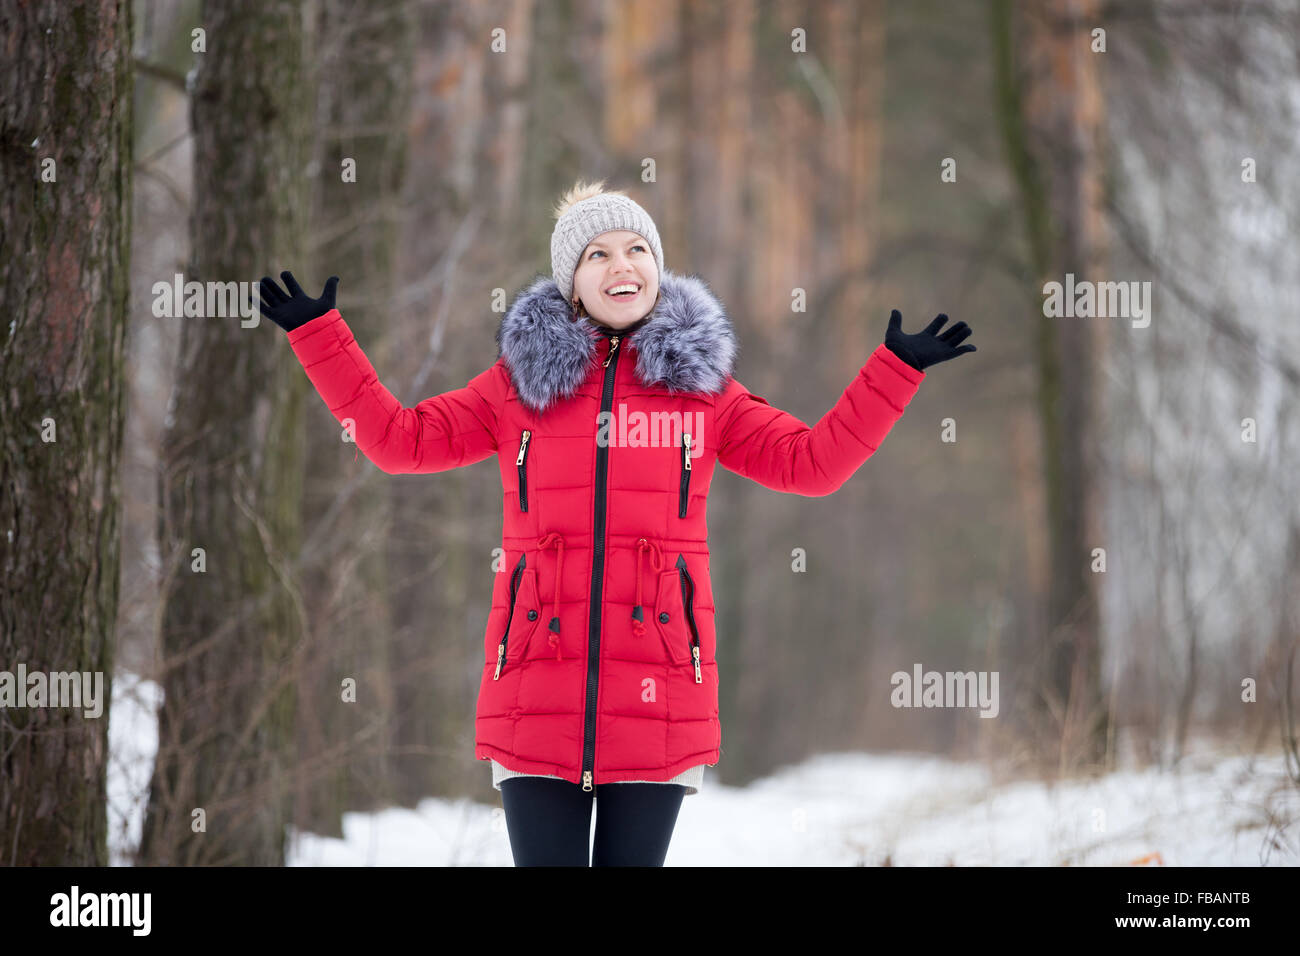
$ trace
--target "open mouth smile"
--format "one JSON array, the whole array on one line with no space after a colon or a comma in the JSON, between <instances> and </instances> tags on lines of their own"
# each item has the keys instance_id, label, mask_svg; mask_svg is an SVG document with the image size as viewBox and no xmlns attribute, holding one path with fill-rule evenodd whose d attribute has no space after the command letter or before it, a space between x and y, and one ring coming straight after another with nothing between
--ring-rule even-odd
<instances>
[{"instance_id":1,"label":"open mouth smile","mask_svg":"<svg viewBox=\"0 0 1300 956\"><path fill-rule=\"evenodd\" d=\"M617 301L629 301L635 298L639 295L641 288L640 284L628 281L616 284L605 290L604 294Z\"/></svg>"}]
</instances>

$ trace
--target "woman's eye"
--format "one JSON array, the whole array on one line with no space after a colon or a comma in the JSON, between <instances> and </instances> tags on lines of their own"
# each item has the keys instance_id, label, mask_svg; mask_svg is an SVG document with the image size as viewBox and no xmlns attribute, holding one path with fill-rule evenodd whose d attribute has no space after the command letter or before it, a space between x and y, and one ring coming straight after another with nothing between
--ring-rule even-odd
<instances>
[{"instance_id":1,"label":"woman's eye","mask_svg":"<svg viewBox=\"0 0 1300 956\"><path fill-rule=\"evenodd\" d=\"M603 250L594 250L589 254L588 259L590 259L599 254L604 254ZM630 248L635 249L640 249L644 252L648 251L644 245L640 244L636 244Z\"/></svg>"}]
</instances>

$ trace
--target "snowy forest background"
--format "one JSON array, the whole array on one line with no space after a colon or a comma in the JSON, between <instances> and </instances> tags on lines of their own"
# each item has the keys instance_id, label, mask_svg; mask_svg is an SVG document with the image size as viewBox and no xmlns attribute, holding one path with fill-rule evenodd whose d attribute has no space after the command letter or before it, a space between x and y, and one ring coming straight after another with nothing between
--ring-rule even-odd
<instances>
[{"instance_id":1,"label":"snowy forest background","mask_svg":"<svg viewBox=\"0 0 1300 956\"><path fill-rule=\"evenodd\" d=\"M780 495L719 469L709 501L711 565L718 610L723 759L685 805L669 862L1300 862L1295 654L1300 643L1300 0L969 0L342 2L42 1L0 11L10 56L0 63L0 298L10 316L0 364L0 669L101 670L113 676L113 705L99 721L61 710L0 709L0 857L6 864L510 862L487 764L473 760L474 707L503 500L493 461L434 476L388 476L354 453L273 324L155 316L155 282L249 280L291 268L310 293L338 273L340 309L385 383L406 405L464 384L496 359L494 304L549 268L550 203L579 176L626 189L656 217L669 269L703 276L727 306L741 342L737 379L811 425L829 409L901 309L909 332L942 311L973 326L977 354L934 369L881 451L831 498ZM891 706L891 674L925 670L999 672L1000 714ZM1043 286L1066 276L1151 284L1151 320L1045 317ZM385 830L386 813L423 813L426 825ZM357 679L357 703L340 703L341 678ZM191 808L206 808L208 833L191 833ZM58 442L39 440L45 417L58 421ZM398 855L373 852L382 831Z\"/></svg>"}]
</instances>

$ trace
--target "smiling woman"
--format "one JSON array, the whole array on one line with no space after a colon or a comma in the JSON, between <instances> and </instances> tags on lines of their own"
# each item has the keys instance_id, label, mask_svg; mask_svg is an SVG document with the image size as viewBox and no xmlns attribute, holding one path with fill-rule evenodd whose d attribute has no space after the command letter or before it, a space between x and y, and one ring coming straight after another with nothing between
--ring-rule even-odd
<instances>
[{"instance_id":1,"label":"smiling woman","mask_svg":"<svg viewBox=\"0 0 1300 956\"><path fill-rule=\"evenodd\" d=\"M613 230L593 240L585 249L573 278L575 309L580 305L589 317L609 328L622 330L644 318L657 303L659 291L658 265L645 238L637 233L626 230Z\"/></svg>"},{"instance_id":2,"label":"smiling woman","mask_svg":"<svg viewBox=\"0 0 1300 956\"><path fill-rule=\"evenodd\" d=\"M334 304L333 277L320 299L310 299L286 272L287 294L265 279L263 310L279 324L324 403L341 423L352 422L357 448L387 474L429 474L497 457L503 490L502 563L485 623L475 727L475 758L492 763L517 864L587 862L591 813L598 806L592 864L662 865L682 799L702 786L704 769L721 757L717 608L711 583L706 507L713 475L722 467L775 490L807 496L832 495L879 447L924 379L924 367L972 350L964 322L940 335L944 314L919 334L905 334L895 310L885 336L831 410L813 427L745 388L732 374L738 346L726 309L702 279L666 270L657 228L647 212L628 196L578 184L562 201L551 241L553 269L514 299L497 332L498 360L466 385L406 407L383 386ZM627 422L682 422L671 443L607 439L611 414Z\"/></svg>"},{"instance_id":3,"label":"smiling woman","mask_svg":"<svg viewBox=\"0 0 1300 956\"><path fill-rule=\"evenodd\" d=\"M659 276L665 265L657 229L648 214L621 191L603 191L603 184L579 183L565 195L554 211L557 219L566 222L566 229L556 231L552 238L552 258L564 267L557 272L557 283L579 317L585 316L607 329L623 331L648 316L659 303ZM571 237L592 235L591 239L579 249Z\"/></svg>"}]
</instances>

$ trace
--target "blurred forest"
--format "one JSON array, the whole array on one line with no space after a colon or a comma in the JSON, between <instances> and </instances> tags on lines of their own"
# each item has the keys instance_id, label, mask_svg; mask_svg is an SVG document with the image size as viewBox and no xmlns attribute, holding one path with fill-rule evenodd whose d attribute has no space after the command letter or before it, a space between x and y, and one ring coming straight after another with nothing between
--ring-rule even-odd
<instances>
[{"instance_id":1,"label":"blurred forest","mask_svg":"<svg viewBox=\"0 0 1300 956\"><path fill-rule=\"evenodd\" d=\"M536 274L550 274L551 202L579 177L624 188L656 218L669 270L703 276L727 306L741 345L736 377L773 404L815 424L882 340L891 307L916 331L940 311L972 325L977 354L933 369L886 444L838 493L823 499L778 494L719 469L708 504L724 729L716 780L737 786L819 751L907 749L989 760L1006 776L1106 771L1122 756L1172 767L1198 735L1295 752L1295 658L1300 636L1300 242L1300 1L576 0L42 3L0 13L18 56L0 67L4 224L0 298L14 317L2 355L0 491L4 580L0 659L36 667L130 672L157 682L165 694L140 862L280 864L286 825L337 836L343 814L451 794L495 802L487 763L473 760L474 712L503 501L494 460L434 476L385 476L346 442L274 324L155 316L155 282L253 280L291 268L310 294L339 274L339 308L387 387L407 405L462 385L497 359L494 334L507 302ZM103 792L69 794L63 766L107 764L106 730L56 712L0 712L0 842L6 862L103 863ZM924 669L1000 672L998 720L964 710L891 707L892 673ZM1151 283L1150 320L1045 317L1044 285L1066 277ZM83 152L60 162L59 190L40 190L38 138L56 154L76 135ZM88 448L70 460L38 452L44 416ZM232 822L188 841L194 806ZM50 798L79 804L47 827L32 824ZM342 678L357 679L357 705L340 706Z\"/></svg>"}]
</instances>

